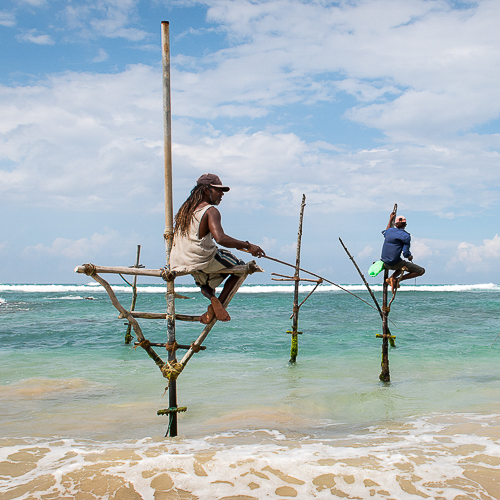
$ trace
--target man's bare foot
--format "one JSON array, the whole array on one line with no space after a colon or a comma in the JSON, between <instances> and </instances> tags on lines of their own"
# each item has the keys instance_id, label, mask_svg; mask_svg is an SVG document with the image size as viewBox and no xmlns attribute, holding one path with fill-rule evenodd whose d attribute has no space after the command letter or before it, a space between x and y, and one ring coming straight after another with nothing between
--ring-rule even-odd
<instances>
[{"instance_id":1,"label":"man's bare foot","mask_svg":"<svg viewBox=\"0 0 500 500\"><path fill-rule=\"evenodd\" d=\"M215 317L220 321L225 322L232 320L230 316L220 301L217 297L211 297L211 304L215 313Z\"/></svg>"},{"instance_id":2,"label":"man's bare foot","mask_svg":"<svg viewBox=\"0 0 500 500\"><path fill-rule=\"evenodd\" d=\"M386 280L386 281L391 287L392 293L394 294L396 289L397 289L400 287L399 282L398 280L392 277L391 277Z\"/></svg>"},{"instance_id":3,"label":"man's bare foot","mask_svg":"<svg viewBox=\"0 0 500 500\"><path fill-rule=\"evenodd\" d=\"M200 322L203 324L207 324L211 322L215 316L215 313L213 308L211 304L208 307L207 312L203 314L200 318Z\"/></svg>"}]
</instances>

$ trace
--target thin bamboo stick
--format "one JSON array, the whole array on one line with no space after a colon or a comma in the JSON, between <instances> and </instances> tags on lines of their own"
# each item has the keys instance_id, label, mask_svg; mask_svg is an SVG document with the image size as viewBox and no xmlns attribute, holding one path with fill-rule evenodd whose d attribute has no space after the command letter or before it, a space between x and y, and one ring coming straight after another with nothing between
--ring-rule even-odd
<instances>
[{"instance_id":1,"label":"thin bamboo stick","mask_svg":"<svg viewBox=\"0 0 500 500\"><path fill-rule=\"evenodd\" d=\"M310 297L322 283L322 280L320 279L315 282L317 283L316 286L311 291L302 301L302 302L298 305L299 311L302 306ZM293 313L290 317L291 320L293 316Z\"/></svg>"},{"instance_id":2,"label":"thin bamboo stick","mask_svg":"<svg viewBox=\"0 0 500 500\"><path fill-rule=\"evenodd\" d=\"M369 292L378 310L381 317L382 317L382 311L378 302L374 294L364 276L354 259L343 242L341 238L338 238L340 242L350 259L353 263L360 276Z\"/></svg>"},{"instance_id":3,"label":"thin bamboo stick","mask_svg":"<svg viewBox=\"0 0 500 500\"><path fill-rule=\"evenodd\" d=\"M137 275L134 276L132 287L132 300L131 305L129 310L134 311L137 299ZM129 321L125 337L125 343L129 345L132 340L131 331L132 326ZM141 246L137 245L136 263L135 266L137 268L139 267L140 257L140 252Z\"/></svg>"}]
</instances>

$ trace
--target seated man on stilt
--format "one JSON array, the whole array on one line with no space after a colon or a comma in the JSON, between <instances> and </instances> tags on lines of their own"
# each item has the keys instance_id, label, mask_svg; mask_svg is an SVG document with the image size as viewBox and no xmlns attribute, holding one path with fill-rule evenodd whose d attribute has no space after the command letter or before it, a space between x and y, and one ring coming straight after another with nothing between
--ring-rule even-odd
<instances>
[{"instance_id":1,"label":"seated man on stilt","mask_svg":"<svg viewBox=\"0 0 500 500\"><path fill-rule=\"evenodd\" d=\"M215 318L220 321L230 321L230 316L224 307L223 303L239 279L237 275L219 273L220 269L229 268L246 263L226 250L218 248L215 243L229 248L244 249L256 257L261 257L266 254L260 247L251 243L233 238L225 234L221 224L221 215L216 206L220 204L223 194L231 189L223 184L217 175L208 173L201 176L192 190L190 195L180 208L175 217L175 224L173 244L170 256L170 271L187 272L193 276L203 295L210 300L207 312L202 315L200 321L204 324L208 324ZM215 293L215 289L227 278L223 289L218 298Z\"/></svg>"},{"instance_id":2,"label":"seated man on stilt","mask_svg":"<svg viewBox=\"0 0 500 500\"><path fill-rule=\"evenodd\" d=\"M405 230L407 224L405 216L396 216L396 212L392 212L386 230L381 231L385 238L381 258L386 268L395 272L386 280L391 287L393 293L399 286L399 282L405 280L421 276L425 273L425 269L413 263L413 257L410 251L411 237ZM407 262L401 258L401 251L408 260ZM404 271L405 267L409 274L400 275Z\"/></svg>"}]
</instances>

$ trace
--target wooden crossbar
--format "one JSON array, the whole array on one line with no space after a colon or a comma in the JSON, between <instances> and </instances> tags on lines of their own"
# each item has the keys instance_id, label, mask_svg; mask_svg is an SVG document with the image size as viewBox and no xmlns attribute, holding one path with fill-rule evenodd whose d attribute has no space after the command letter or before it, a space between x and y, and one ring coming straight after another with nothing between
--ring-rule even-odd
<instances>
[{"instance_id":1,"label":"wooden crossbar","mask_svg":"<svg viewBox=\"0 0 500 500\"><path fill-rule=\"evenodd\" d=\"M89 273L94 272L98 274L115 274L136 275L156 277L162 277L168 272L164 269L152 269L128 267L120 267L96 266L87 264L75 267L74 272L78 273L92 275ZM252 274L255 272L263 272L263 269L258 266L254 261L250 261L247 264L235 266L216 271L221 274L228 274L243 275ZM181 272L170 272L169 274L174 278L180 276L184 276L192 273L183 271Z\"/></svg>"},{"instance_id":2,"label":"wooden crossbar","mask_svg":"<svg viewBox=\"0 0 500 500\"><path fill-rule=\"evenodd\" d=\"M153 313L149 312L129 311L133 318L154 319L158 319L163 320L167 319L167 313ZM181 321L199 322L201 317L202 316L189 315L179 314L175 314L175 319Z\"/></svg>"},{"instance_id":3,"label":"wooden crossbar","mask_svg":"<svg viewBox=\"0 0 500 500\"><path fill-rule=\"evenodd\" d=\"M168 345L165 343L160 343L150 342L150 345L154 347L165 347ZM190 349L191 347L192 346L188 345L177 344L177 348L180 349ZM208 348L205 346L200 346L200 350L205 350ZM140 345L140 342L136 342L134 343L136 346Z\"/></svg>"}]
</instances>

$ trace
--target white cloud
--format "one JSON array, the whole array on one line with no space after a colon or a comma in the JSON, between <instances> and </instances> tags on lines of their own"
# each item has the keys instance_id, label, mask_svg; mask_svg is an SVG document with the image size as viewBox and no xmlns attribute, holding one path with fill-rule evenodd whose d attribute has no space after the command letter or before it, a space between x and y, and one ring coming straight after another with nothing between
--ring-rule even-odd
<instances>
[{"instance_id":1,"label":"white cloud","mask_svg":"<svg viewBox=\"0 0 500 500\"><path fill-rule=\"evenodd\" d=\"M81 3L77 3L70 4L66 7L64 12L69 26L75 29L79 29L81 35L90 37L101 36L112 38L123 38L134 42L143 40L149 37L149 34L141 28L130 26L138 23L138 0L108 0L104 1L96 0L87 0Z\"/></svg>"},{"instance_id":2,"label":"white cloud","mask_svg":"<svg viewBox=\"0 0 500 500\"><path fill-rule=\"evenodd\" d=\"M333 101L341 91L352 95L360 102L346 113L347 118L385 132L393 141L426 141L464 130L500 116L500 102L497 82L500 76L499 54L496 48L500 43L500 13L495 0L484 0L465 9L454 9L443 0L381 0L334 4L288 0L230 2L218 0L209 2L208 19L226 29L232 46L207 55L195 63L193 58L177 58L176 81L181 92L174 91L177 112L186 116L213 118L220 116L244 116L253 118L267 116L275 107L286 104Z\"/></svg>"},{"instance_id":3,"label":"white cloud","mask_svg":"<svg viewBox=\"0 0 500 500\"><path fill-rule=\"evenodd\" d=\"M314 212L372 211L385 207L387 186L404 196L407 209L442 213L449 217L473 206L489 208L498 202L500 177L499 154L491 149L500 141L500 136L465 135L457 139L426 147L411 145L349 151L346 147L319 141L307 142L294 133L253 132L242 130L225 134L208 124L200 127L196 122L174 116L173 124L175 185L186 191L200 174L211 171L220 175L237 196L238 209L249 211L266 207L287 215L291 202L300 204L302 193L306 193L309 209ZM0 169L0 191L5 202L24 202L84 210L120 210L141 205L143 210L155 210L163 197L163 132L161 94L161 77L158 69L136 64L121 73L104 75L69 72L28 87L0 87L0 160L8 164L8 168Z\"/></svg>"},{"instance_id":4,"label":"white cloud","mask_svg":"<svg viewBox=\"0 0 500 500\"><path fill-rule=\"evenodd\" d=\"M43 6L47 4L47 0L18 0L20 4L24 3L27 4L31 6L38 7Z\"/></svg>"},{"instance_id":5,"label":"white cloud","mask_svg":"<svg viewBox=\"0 0 500 500\"><path fill-rule=\"evenodd\" d=\"M102 62L108 59L109 58L109 54L103 49L101 47L98 51L98 53L95 58L91 61L97 63Z\"/></svg>"},{"instance_id":6,"label":"white cloud","mask_svg":"<svg viewBox=\"0 0 500 500\"><path fill-rule=\"evenodd\" d=\"M86 259L93 259L105 253L111 253L117 256L123 253L121 249L126 246L127 239L122 237L116 230L110 230L105 234L94 233L90 238L81 238L77 240L73 240L59 237L54 240L51 246L46 246L40 243L36 245L26 247L23 251L23 256L28 257L43 256L47 256L66 259L74 261L82 261Z\"/></svg>"},{"instance_id":7,"label":"white cloud","mask_svg":"<svg viewBox=\"0 0 500 500\"><path fill-rule=\"evenodd\" d=\"M263 236L261 242L257 244L267 252L272 251L275 247L276 249L277 241L276 239Z\"/></svg>"},{"instance_id":8,"label":"white cloud","mask_svg":"<svg viewBox=\"0 0 500 500\"><path fill-rule=\"evenodd\" d=\"M421 259L425 259L433 255L439 254L439 250L433 248L430 245L426 244L424 239L412 238L411 245L411 252L414 256L417 261L420 261Z\"/></svg>"},{"instance_id":9,"label":"white cloud","mask_svg":"<svg viewBox=\"0 0 500 500\"><path fill-rule=\"evenodd\" d=\"M53 45L55 43L50 35L44 34L38 34L37 29L32 29L23 32L16 37L19 41L26 42L30 42L39 45Z\"/></svg>"},{"instance_id":10,"label":"white cloud","mask_svg":"<svg viewBox=\"0 0 500 500\"><path fill-rule=\"evenodd\" d=\"M494 105L484 110L483 100L453 101L480 81L485 100L500 102L490 93L498 87L486 84L498 55L489 45L496 40L495 12L488 0L471 9L453 10L445 2L414 0L406 2L387 0L329 5L288 0L268 2L225 2L210 2L209 19L227 31L231 47L199 57L178 56L172 70L174 163L176 185L186 190L201 173L213 170L234 188L240 210L258 210L265 207L284 214L306 192L311 212L374 211L386 205L386 187L403 194L408 210L427 210L451 218L477 207L489 208L498 202L500 135L468 134L436 138L434 128L448 129L446 123L472 123L495 115ZM0 87L1 160L7 160L10 167L0 171L0 190L5 201L114 211L141 203L146 210L156 210L162 195L163 164L161 82L159 69L137 64L114 74L64 73L28 87ZM283 103L286 115L289 104L335 99L338 91L355 96L359 104L347 113L351 118L384 130L395 141L404 139L409 141L377 148L355 149L312 137L310 143L297 133L280 131L272 113ZM107 33L112 36L135 19L138 4L132 0L105 3L89 2L71 6L87 23L99 16L112 24ZM214 125L204 120L222 116L269 116L265 131L249 120L249 129L236 128L230 120ZM470 64L481 74L469 75ZM102 48L96 60L107 56ZM460 26L467 38L455 32ZM482 53L480 63L473 58ZM456 71L444 71L451 65Z\"/></svg>"},{"instance_id":11,"label":"white cloud","mask_svg":"<svg viewBox=\"0 0 500 500\"><path fill-rule=\"evenodd\" d=\"M163 162L161 100L161 79L157 70L139 65L115 75L97 75L69 73L52 77L42 84L18 88L0 87L0 110L2 118L0 122L0 160L6 160L10 167L0 171L0 191L5 201L18 202L28 201L32 204L78 208L82 210L131 207L140 202L144 203L146 209L163 197L162 192Z\"/></svg>"},{"instance_id":12,"label":"white cloud","mask_svg":"<svg viewBox=\"0 0 500 500\"><path fill-rule=\"evenodd\" d=\"M459 265L469 272L483 271L497 269L500 256L500 238L497 233L492 239L484 239L482 245L476 245L464 241L459 243L456 249L456 253L450 261L450 265L455 267Z\"/></svg>"},{"instance_id":13,"label":"white cloud","mask_svg":"<svg viewBox=\"0 0 500 500\"><path fill-rule=\"evenodd\" d=\"M9 27L15 26L16 24L16 19L13 13L5 11L0 11L0 26Z\"/></svg>"},{"instance_id":14,"label":"white cloud","mask_svg":"<svg viewBox=\"0 0 500 500\"><path fill-rule=\"evenodd\" d=\"M282 245L279 250L280 255L285 257L289 257L296 256L297 248L297 242L293 242L293 243L286 245Z\"/></svg>"},{"instance_id":15,"label":"white cloud","mask_svg":"<svg viewBox=\"0 0 500 500\"><path fill-rule=\"evenodd\" d=\"M374 255L374 249L372 246L368 245L362 251L358 252L357 256L360 258L366 258L371 256Z\"/></svg>"}]
</instances>

